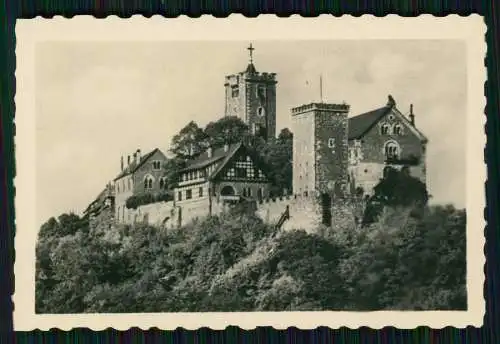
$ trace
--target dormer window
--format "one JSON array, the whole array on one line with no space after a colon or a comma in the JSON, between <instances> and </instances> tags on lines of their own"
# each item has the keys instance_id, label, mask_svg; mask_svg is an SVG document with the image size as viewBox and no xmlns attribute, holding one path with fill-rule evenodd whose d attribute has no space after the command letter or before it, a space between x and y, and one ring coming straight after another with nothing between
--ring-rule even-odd
<instances>
[{"instance_id":1,"label":"dormer window","mask_svg":"<svg viewBox=\"0 0 500 344\"><path fill-rule=\"evenodd\" d=\"M156 160L152 162L153 166L153 170L160 170L161 168L161 162L157 160Z\"/></svg>"},{"instance_id":2,"label":"dormer window","mask_svg":"<svg viewBox=\"0 0 500 344\"><path fill-rule=\"evenodd\" d=\"M389 133L389 125L387 124L383 124L381 127L381 134L384 135L388 135Z\"/></svg>"}]
</instances>

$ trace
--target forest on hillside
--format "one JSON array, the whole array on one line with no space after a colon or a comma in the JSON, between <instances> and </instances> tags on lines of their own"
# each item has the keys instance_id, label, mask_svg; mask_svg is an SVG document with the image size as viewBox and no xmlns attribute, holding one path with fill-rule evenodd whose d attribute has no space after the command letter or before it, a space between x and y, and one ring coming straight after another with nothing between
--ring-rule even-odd
<instances>
[{"instance_id":1,"label":"forest on hillside","mask_svg":"<svg viewBox=\"0 0 500 344\"><path fill-rule=\"evenodd\" d=\"M333 227L305 228L282 232L265 223L243 204L224 214L195 221L181 228L168 230L145 225L119 226L101 233L89 227L88 220L73 214L64 214L50 219L40 227L36 251L36 313L129 312L288 311L337 310L465 310L467 306L466 281L466 212L451 206L429 206L426 185L403 171L388 170L367 202L361 224L337 219ZM174 188L178 179L177 172L187 161L208 147L243 141L254 147L266 162L274 194L279 195L283 189L291 190L293 133L284 128L276 138L267 141L249 133L248 127L237 117L225 117L202 128L190 121L171 141L172 158L168 162L168 187Z\"/></svg>"},{"instance_id":2,"label":"forest on hillside","mask_svg":"<svg viewBox=\"0 0 500 344\"><path fill-rule=\"evenodd\" d=\"M338 222L331 228L323 227L307 232L302 229L277 233L272 226L264 223L244 204L220 216L213 216L174 230L159 229L150 226L118 227L110 231L98 233L89 229L87 221L73 214L65 214L48 220L40 229L36 255L36 313L125 312L288 311L337 310L465 310L467 306L466 281L466 211L449 206L427 206L427 193L416 180L413 190L407 191L409 176L393 173L379 183L367 209L363 226L348 222Z\"/></svg>"}]
</instances>

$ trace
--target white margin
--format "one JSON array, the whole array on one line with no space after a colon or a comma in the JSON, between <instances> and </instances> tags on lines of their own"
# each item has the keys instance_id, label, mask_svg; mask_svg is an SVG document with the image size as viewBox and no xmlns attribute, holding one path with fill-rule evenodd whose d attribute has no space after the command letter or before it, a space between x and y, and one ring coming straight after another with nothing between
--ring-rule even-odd
<instances>
[{"instance_id":1,"label":"white margin","mask_svg":"<svg viewBox=\"0 0 500 344\"><path fill-rule=\"evenodd\" d=\"M484 129L486 100L483 93L487 70L484 65L486 25L480 15L436 17L430 15L408 18L391 15L382 18L366 15L359 17L322 15L316 18L305 18L295 15L288 18L279 18L273 15L264 15L251 19L235 14L221 20L207 15L194 19L184 16L168 20L160 16L148 18L137 15L125 20L114 16L99 20L91 16L82 16L69 19L58 17L51 19L36 18L16 21L17 46L16 137L16 208L15 267L14 322L15 330L25 330L58 328L64 330L79 327L101 330L110 327L120 330L136 327L143 329L154 327L171 330L176 328L195 329L205 326L215 329L223 329L230 324L245 329L252 329L258 326L272 326L278 330L293 326L303 329L310 329L322 326L337 328L344 326L354 329L363 326L379 329L386 326L409 328L428 326L432 328L482 326L486 303L483 297L485 255L484 220L486 168L483 157L486 140ZM36 121L34 104L35 44L40 41L148 41L189 40L312 40L399 39L459 39L467 41L468 95L466 191L467 199L467 275L468 311L434 311L320 312L189 313L93 314L39 315L34 313L35 249L36 238L32 235L35 224L35 125Z\"/></svg>"}]
</instances>

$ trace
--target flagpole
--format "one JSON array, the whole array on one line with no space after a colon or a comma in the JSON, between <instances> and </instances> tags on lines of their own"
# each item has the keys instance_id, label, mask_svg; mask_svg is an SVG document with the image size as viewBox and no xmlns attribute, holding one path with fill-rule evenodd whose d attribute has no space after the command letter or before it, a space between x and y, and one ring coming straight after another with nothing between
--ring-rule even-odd
<instances>
[{"instance_id":1,"label":"flagpole","mask_svg":"<svg viewBox=\"0 0 500 344\"><path fill-rule=\"evenodd\" d=\"M320 102L323 103L323 91L322 87L323 89L322 80L322 76L320 73Z\"/></svg>"}]
</instances>

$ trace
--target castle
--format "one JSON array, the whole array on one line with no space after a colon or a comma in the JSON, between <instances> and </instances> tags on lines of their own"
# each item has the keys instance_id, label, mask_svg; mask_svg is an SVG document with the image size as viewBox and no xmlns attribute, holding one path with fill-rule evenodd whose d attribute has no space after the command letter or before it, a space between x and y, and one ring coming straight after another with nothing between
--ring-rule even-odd
<instances>
[{"instance_id":1,"label":"castle","mask_svg":"<svg viewBox=\"0 0 500 344\"><path fill-rule=\"evenodd\" d=\"M427 138L417 129L412 104L407 117L397 108L393 96L388 96L387 102L380 108L349 118L350 106L346 104L312 103L291 108L293 140L293 191L276 199L269 199L270 181L267 176L265 165L254 150L242 143L209 148L204 152L190 160L180 172L173 199L161 196L167 185L165 164L168 159L158 148L142 156L140 150L128 157L126 166L122 156L120 173L88 207L83 213L92 220L111 227L114 223L132 224L144 222L170 228L181 226L196 218L219 214L236 202L243 200L253 201L257 205L256 212L265 222L277 223L284 228L314 228L320 224L328 226L349 212L341 212L352 199L362 200L369 196L388 168L405 169L413 176L426 183L426 150ZM237 116L247 124L254 134L267 139L276 136L276 73L259 73L253 62L253 48L250 44L250 62L242 73L225 76L225 116ZM129 205L131 197L136 195L144 196L150 201L136 207Z\"/></svg>"}]
</instances>

